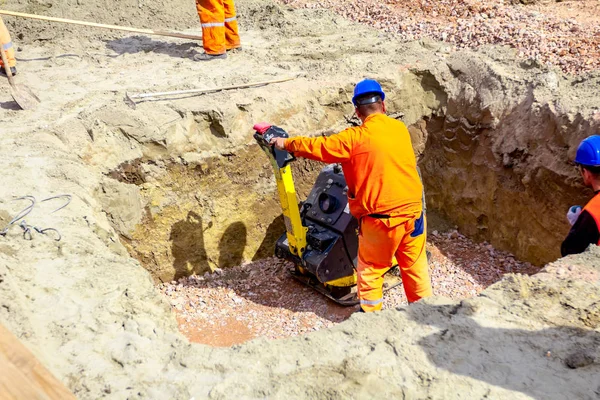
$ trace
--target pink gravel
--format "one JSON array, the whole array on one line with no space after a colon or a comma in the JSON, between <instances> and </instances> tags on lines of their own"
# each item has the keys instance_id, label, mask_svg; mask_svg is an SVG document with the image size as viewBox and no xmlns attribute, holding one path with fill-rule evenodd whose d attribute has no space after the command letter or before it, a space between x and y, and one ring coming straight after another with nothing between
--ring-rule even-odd
<instances>
[{"instance_id":1,"label":"pink gravel","mask_svg":"<svg viewBox=\"0 0 600 400\"><path fill-rule=\"evenodd\" d=\"M289 274L290 263L275 258L274 257L201 276L192 276L158 286L165 295L177 316L181 331L192 341L217 346L230 346L260 337L275 339L294 336L329 327L348 318L358 307L342 307L293 279ZM539 270L530 264L518 261L509 253L498 251L486 243L477 244L455 231L440 233L434 231L429 237L428 248L432 253L430 268L434 294L454 299L461 299L475 296L488 286L501 279L505 273L533 274ZM406 304L404 289L400 286L387 292L384 298L384 308L393 308Z\"/></svg>"},{"instance_id":2,"label":"pink gravel","mask_svg":"<svg viewBox=\"0 0 600 400\"><path fill-rule=\"evenodd\" d=\"M519 1L439 0L434 1L392 0L324 0L318 1L296 0L279 0L285 4L295 7L328 9L348 19L398 35L399 40L407 41L424 38L429 38L451 44L456 48L474 48L490 44L510 46L518 50L521 57L535 59L542 63L557 66L565 72L575 74L600 69L600 2L587 0L558 2L552 1L539 2L528 1L541 4L523 5Z\"/></svg>"}]
</instances>

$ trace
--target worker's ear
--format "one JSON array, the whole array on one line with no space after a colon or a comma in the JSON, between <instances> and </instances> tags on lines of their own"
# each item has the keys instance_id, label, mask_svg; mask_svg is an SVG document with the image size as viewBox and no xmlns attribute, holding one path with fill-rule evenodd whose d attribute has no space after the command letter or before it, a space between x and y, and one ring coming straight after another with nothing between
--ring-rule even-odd
<instances>
[{"instance_id":1,"label":"worker's ear","mask_svg":"<svg viewBox=\"0 0 600 400\"><path fill-rule=\"evenodd\" d=\"M592 177L590 171L585 168L581 167L580 168L582 177L585 185L590 185L592 181Z\"/></svg>"},{"instance_id":2,"label":"worker's ear","mask_svg":"<svg viewBox=\"0 0 600 400\"><path fill-rule=\"evenodd\" d=\"M382 101L382 111L385 115L386 111L386 108L385 101Z\"/></svg>"}]
</instances>

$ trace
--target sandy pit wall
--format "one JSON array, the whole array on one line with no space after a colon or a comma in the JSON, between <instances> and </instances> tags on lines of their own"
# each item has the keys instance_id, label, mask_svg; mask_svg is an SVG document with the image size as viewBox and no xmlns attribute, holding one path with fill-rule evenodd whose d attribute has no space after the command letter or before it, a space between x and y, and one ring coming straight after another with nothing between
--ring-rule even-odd
<instances>
[{"instance_id":1,"label":"sandy pit wall","mask_svg":"<svg viewBox=\"0 0 600 400\"><path fill-rule=\"evenodd\" d=\"M576 171L568 162L580 140L600 129L594 109L564 110L571 95L560 98L562 92L578 86L552 71L540 71L519 81L514 77L529 73L527 68L503 65L481 55L472 56L463 53L446 57L447 65L427 68L414 67L390 76L380 77L388 93L388 106L392 114L408 123L424 176L429 207L442 212L467 235L513 253L520 258L539 265L559 257L560 244L568 229L564 214L569 204L584 204L590 193L579 184ZM254 103L243 107L214 113L193 112L195 120L208 123L189 126L180 136L194 137L194 129L212 139L213 148L222 139L244 140L249 145L222 152L219 156L185 153L173 164L173 151L167 147L158 158L149 150L133 165L126 163L108 174L125 182L131 178L141 189L140 203L144 208L143 215L136 215L137 224L128 232L121 231L128 250L161 281L230 266L270 255L274 241L283 231L271 169L259 148L252 144L250 127L256 114ZM292 134L330 133L348 125L353 113L349 101L351 84L327 90L311 91L302 96L273 102L285 109L266 119L282 126ZM320 167L317 163L303 162L293 165L300 199L305 198ZM584 84L580 94L588 101L594 92ZM237 122L232 126L213 121L215 114L219 120ZM421 44L413 52L425 51ZM598 80L590 77L591 85Z\"/></svg>"},{"instance_id":2,"label":"sandy pit wall","mask_svg":"<svg viewBox=\"0 0 600 400\"><path fill-rule=\"evenodd\" d=\"M2 164L0 216L3 226L21 207L10 198L29 194L41 199L54 194L70 193L74 201L65 209L52 214L54 203L41 203L26 220L32 225L59 228L64 240L55 243L50 235L34 235L34 241L24 241L20 228L14 227L0 244L0 321L19 337L80 398L316 398L429 397L594 398L598 391L598 251L560 261L554 274L508 278L487 290L482 297L458 304L434 299L421 305L368 316L357 316L331 330L279 342L260 340L228 350L189 345L179 333L168 305L155 289L152 278L120 243L122 236L135 238L136 225L148 216L147 207L167 207L179 201L171 196L165 203L146 203L144 190L174 171L174 183L213 165L223 166L237 157L244 162L265 159L251 139L251 123L266 119L298 134L342 127L352 112L348 97L355 81L366 75L381 79L390 96L389 110L410 125L418 153L425 150L423 162L430 203L446 209L463 230L474 226L481 209L489 216L487 235L504 228L512 234L534 228L508 225L511 220L494 212L495 201L473 199L471 208L457 205L475 194L454 189L474 175L458 168L469 162L453 157L467 140L458 128L462 142L440 136L439 121L488 124L472 147L493 153L477 168L495 178L504 168L503 141L517 140L513 131L499 128L517 104L535 110L548 108L562 127L541 146L537 140L524 141L536 150L524 167L505 174L525 177L525 171L542 170L528 181L543 185L543 173L555 174L555 192L579 194L576 172L567 163L580 139L598 126L593 90L597 77L567 78L541 67L516 61L510 51L499 49L455 53L436 43L402 44L319 11L289 11L266 1L240 1L241 14L251 18L246 36L253 41L248 51L215 68L200 67L187 58L186 46L160 44L134 39L82 42L97 50L98 54L78 53L67 69L57 68L58 60L22 62L22 77L42 97L43 105L34 112L15 112L5 97L0 118L0 159ZM160 103L146 103L131 111L122 101L124 90L231 83L297 72L309 72L305 78L277 86ZM532 213L544 198L553 202L542 222L559 228L554 240L566 233L563 209L574 201L526 191L513 201ZM202 200L215 190L220 198L232 198L221 188L242 165L211 169L218 186L203 190ZM211 204L195 204L190 190L185 198L224 232L234 222L225 218L232 210L211 217ZM64 50L65 43L51 41L23 45L33 59ZM272 176L264 170L255 183L272 197ZM219 250L220 235L211 233L205 249ZM113 57L115 45L124 46L132 52ZM164 223L186 221L190 209ZM428 147L442 149L438 157L429 156ZM139 165L145 182L135 181ZM219 252L206 256L218 264ZM244 251L242 258L253 257L256 251ZM531 119L532 128L546 119ZM453 174L438 179L442 169ZM485 137L492 149L479 145ZM526 203L529 195L539 203ZM260 229L268 230L268 218ZM523 100L533 98L530 108Z\"/></svg>"}]
</instances>

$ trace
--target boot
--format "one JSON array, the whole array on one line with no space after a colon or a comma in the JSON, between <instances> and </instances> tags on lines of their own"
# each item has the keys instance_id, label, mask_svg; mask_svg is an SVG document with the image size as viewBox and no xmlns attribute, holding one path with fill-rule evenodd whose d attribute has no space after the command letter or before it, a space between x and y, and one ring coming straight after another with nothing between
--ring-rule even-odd
<instances>
[{"instance_id":1,"label":"boot","mask_svg":"<svg viewBox=\"0 0 600 400\"><path fill-rule=\"evenodd\" d=\"M10 70L13 76L17 74L17 71L16 67L10 67ZM7 76L3 65L2 67L1 65L0 70L0 74L4 76Z\"/></svg>"},{"instance_id":2,"label":"boot","mask_svg":"<svg viewBox=\"0 0 600 400\"><path fill-rule=\"evenodd\" d=\"M193 58L194 61L207 61L219 59L225 59L227 58L227 54L222 54L214 55L206 53L202 53L200 54L196 54Z\"/></svg>"}]
</instances>

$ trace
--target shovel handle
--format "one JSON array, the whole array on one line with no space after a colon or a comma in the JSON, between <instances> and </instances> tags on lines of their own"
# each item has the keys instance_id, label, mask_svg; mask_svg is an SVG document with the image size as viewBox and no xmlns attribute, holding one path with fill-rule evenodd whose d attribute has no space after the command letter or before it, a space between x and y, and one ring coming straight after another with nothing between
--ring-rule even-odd
<instances>
[{"instance_id":1,"label":"shovel handle","mask_svg":"<svg viewBox=\"0 0 600 400\"><path fill-rule=\"evenodd\" d=\"M0 42L0 53L4 68L8 79L11 86L14 86L14 79L12 73L8 64L7 56L6 55L6 51L4 48L4 43Z\"/></svg>"}]
</instances>

